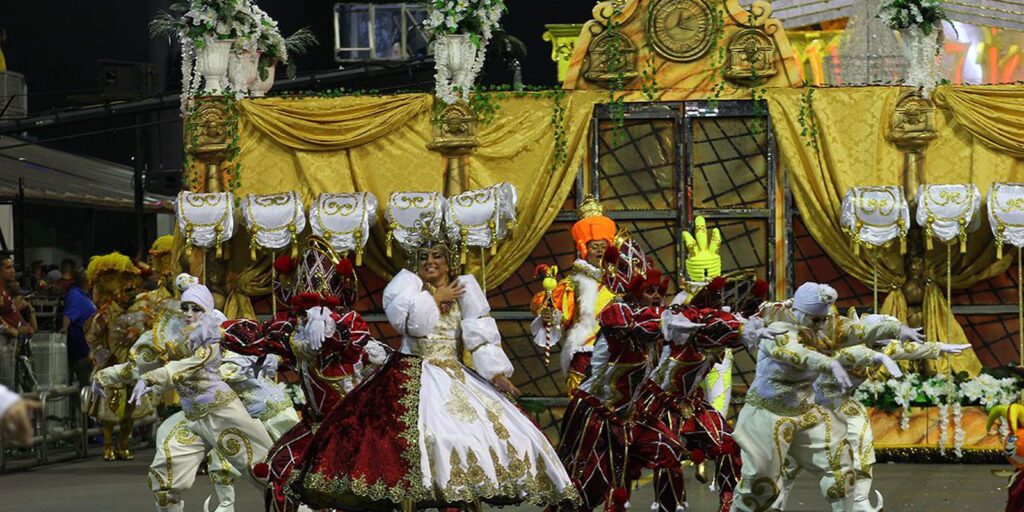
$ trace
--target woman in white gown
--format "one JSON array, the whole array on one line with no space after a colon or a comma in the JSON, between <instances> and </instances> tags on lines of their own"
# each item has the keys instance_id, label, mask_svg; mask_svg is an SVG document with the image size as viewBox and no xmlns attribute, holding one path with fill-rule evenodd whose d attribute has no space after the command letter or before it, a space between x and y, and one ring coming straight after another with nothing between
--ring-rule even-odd
<instances>
[{"instance_id":1,"label":"woman in white gown","mask_svg":"<svg viewBox=\"0 0 1024 512\"><path fill-rule=\"evenodd\" d=\"M507 396L520 393L508 379L514 369L502 349L499 334L484 294L473 276L464 275L450 281L448 247L442 243L414 250L415 273L403 269L385 288L383 302L389 322L403 336L402 347L372 376L353 391L326 417L307 453L312 454L293 475L290 490L310 506L351 510L464 506L476 509L481 501L499 505L527 501L539 505L578 502L579 496L551 444L537 426ZM471 354L475 372L462 363L463 350Z\"/></svg>"}]
</instances>

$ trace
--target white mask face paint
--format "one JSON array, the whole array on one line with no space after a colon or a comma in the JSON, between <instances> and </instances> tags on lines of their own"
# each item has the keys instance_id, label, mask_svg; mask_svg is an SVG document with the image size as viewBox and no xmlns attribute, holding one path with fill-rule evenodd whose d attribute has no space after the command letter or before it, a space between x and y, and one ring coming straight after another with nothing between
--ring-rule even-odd
<instances>
[{"instance_id":1,"label":"white mask face paint","mask_svg":"<svg viewBox=\"0 0 1024 512\"><path fill-rule=\"evenodd\" d=\"M205 313L202 307L197 304L190 302L183 302L180 307L187 325L195 325L202 317Z\"/></svg>"}]
</instances>

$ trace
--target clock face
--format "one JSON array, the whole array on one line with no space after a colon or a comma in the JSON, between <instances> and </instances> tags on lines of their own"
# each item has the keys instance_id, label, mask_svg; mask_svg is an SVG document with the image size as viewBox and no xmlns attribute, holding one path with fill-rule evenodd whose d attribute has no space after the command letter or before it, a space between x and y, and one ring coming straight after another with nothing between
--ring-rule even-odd
<instances>
[{"instance_id":1,"label":"clock face","mask_svg":"<svg viewBox=\"0 0 1024 512\"><path fill-rule=\"evenodd\" d=\"M667 59L675 61L691 61L699 58L706 53L712 41L712 28L713 23L711 10L703 0L655 0L648 13L648 34L655 49Z\"/></svg>"}]
</instances>

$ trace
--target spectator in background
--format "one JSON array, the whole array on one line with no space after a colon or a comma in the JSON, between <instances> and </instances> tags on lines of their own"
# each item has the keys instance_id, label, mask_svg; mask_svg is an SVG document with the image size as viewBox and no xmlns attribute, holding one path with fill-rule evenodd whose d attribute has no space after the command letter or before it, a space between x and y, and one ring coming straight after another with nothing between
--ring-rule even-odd
<instances>
[{"instance_id":1,"label":"spectator in background","mask_svg":"<svg viewBox=\"0 0 1024 512\"><path fill-rule=\"evenodd\" d=\"M74 379L72 383L76 383L81 387L89 386L93 367L89 354L89 349L84 332L84 324L96 311L96 307L90 297L88 290L89 284L84 270L80 269L73 273L73 282L69 287L64 299L63 318L61 332L67 336L67 348L70 374Z\"/></svg>"},{"instance_id":2,"label":"spectator in background","mask_svg":"<svg viewBox=\"0 0 1024 512\"><path fill-rule=\"evenodd\" d=\"M52 282L51 284L59 289L62 296L63 296L74 282L74 275L77 267L75 261L71 259L65 259L61 261L59 272L60 270L60 277Z\"/></svg>"},{"instance_id":3,"label":"spectator in background","mask_svg":"<svg viewBox=\"0 0 1024 512\"><path fill-rule=\"evenodd\" d=\"M31 328L31 334L38 331L38 325L34 308L28 299L31 295L30 290L20 289L15 291L11 295L14 308L18 311L22 318Z\"/></svg>"},{"instance_id":4,"label":"spectator in background","mask_svg":"<svg viewBox=\"0 0 1024 512\"><path fill-rule=\"evenodd\" d=\"M40 288L40 282L44 282L45 269L42 261L37 260L31 263L29 273L21 279L21 286L29 290L36 290ZM16 288L12 288L8 290L13 293Z\"/></svg>"},{"instance_id":5,"label":"spectator in background","mask_svg":"<svg viewBox=\"0 0 1024 512\"><path fill-rule=\"evenodd\" d=\"M0 326L2 333L14 337L20 334L31 334L30 327L21 316L19 312L14 306L12 297L8 290L17 290L16 273L13 258L3 255L0 259Z\"/></svg>"}]
</instances>

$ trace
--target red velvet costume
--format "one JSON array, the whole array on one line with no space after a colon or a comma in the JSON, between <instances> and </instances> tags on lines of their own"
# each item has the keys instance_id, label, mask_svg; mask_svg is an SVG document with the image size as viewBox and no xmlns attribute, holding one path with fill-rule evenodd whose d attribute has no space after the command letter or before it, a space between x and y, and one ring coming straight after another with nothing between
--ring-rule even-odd
<instances>
[{"instance_id":1,"label":"red velvet costume","mask_svg":"<svg viewBox=\"0 0 1024 512\"><path fill-rule=\"evenodd\" d=\"M275 512L295 512L300 504L284 494L284 488L293 468L302 461L310 440L324 418L344 396L360 382L370 363L365 347L372 339L367 325L360 315L346 306L353 301L351 283L352 270L346 259L334 267L331 256L321 248L307 253L304 267L299 269L299 289L322 289L322 291L291 294L289 298L294 310L278 314L276 318L263 324L245 319L234 320L227 323L221 345L229 350L246 355L276 354L282 358L282 364L299 374L305 399L301 421L279 439L269 451L266 462L269 473L269 483L266 500L267 510ZM307 309L321 305L330 307L334 312L331 316L335 323L335 332L324 340L319 350L311 350L293 336L304 320L302 315ZM318 283L309 283L309 275L319 275L323 279ZM278 272L286 269L278 262ZM335 297L342 297L344 305Z\"/></svg>"},{"instance_id":2,"label":"red velvet costume","mask_svg":"<svg viewBox=\"0 0 1024 512\"><path fill-rule=\"evenodd\" d=\"M629 483L639 478L642 468L665 468L682 478L681 465L688 455L679 440L655 417L642 414L630 416L631 401L648 368L647 355L659 336L661 307L646 307L635 310L625 303L612 303L600 314L601 336L595 349L595 363L592 376L576 390L563 419L558 453L579 489L583 499L582 510L590 510L604 503L610 509L619 509L628 496ZM614 488L623 488L627 494L613 496Z\"/></svg>"},{"instance_id":3,"label":"red velvet costume","mask_svg":"<svg viewBox=\"0 0 1024 512\"><path fill-rule=\"evenodd\" d=\"M716 354L727 348L737 348L742 346L739 335L741 322L731 314L717 309L699 309L687 306L670 306L666 320L672 315L683 315L691 322L704 325L686 339L666 346L656 370L640 389L636 402L639 415L657 417L684 441L695 463L702 462L704 458L714 458L717 464L716 483L720 489L720 511L728 511L732 501L732 492L740 472L739 450L731 435L731 428L725 421L724 417L706 401L700 385L708 371L717 362ZM677 473L657 470L655 474L655 486L659 512L675 512L676 506L686 502L682 478Z\"/></svg>"}]
</instances>

